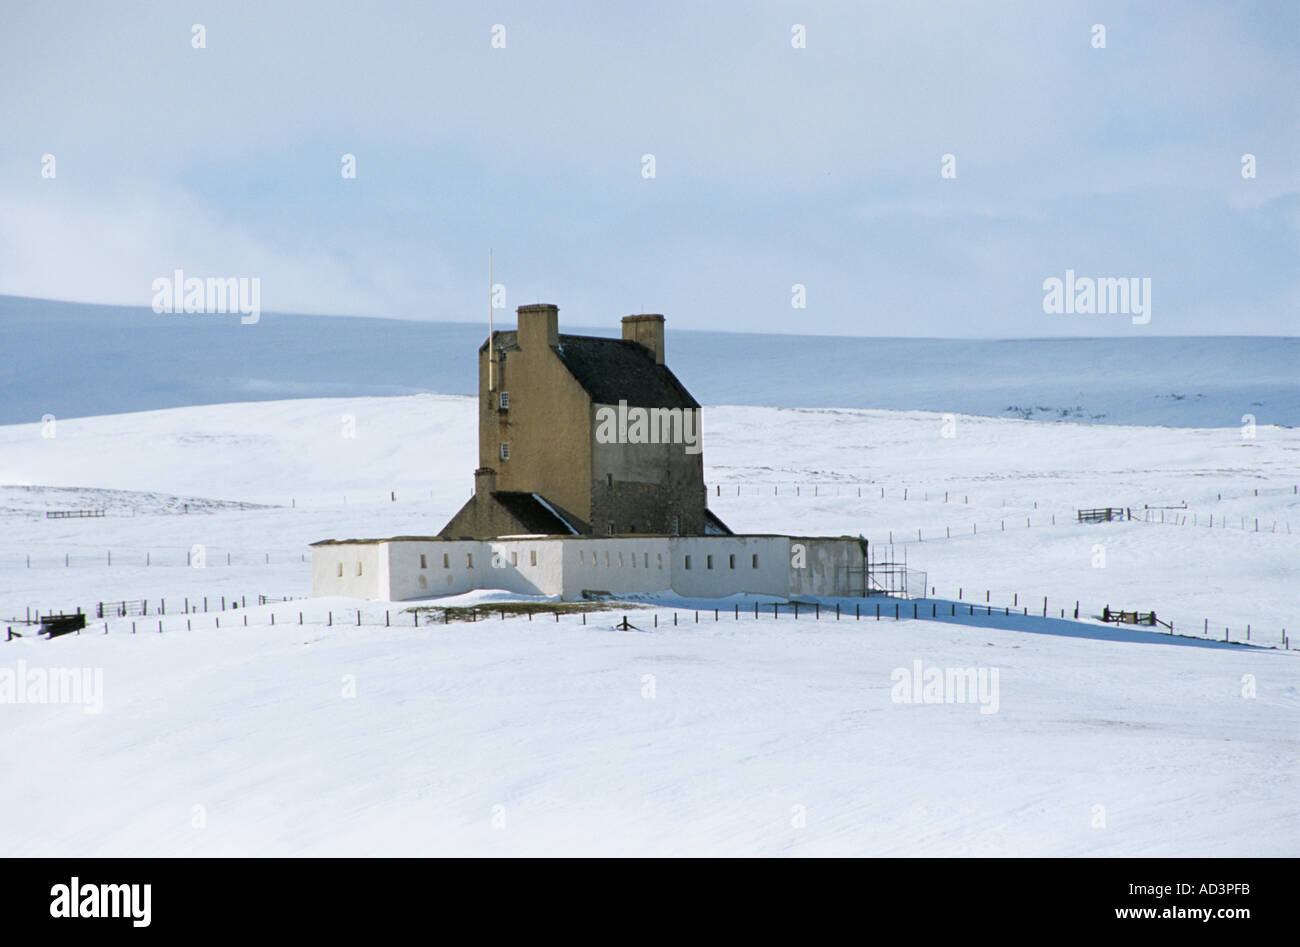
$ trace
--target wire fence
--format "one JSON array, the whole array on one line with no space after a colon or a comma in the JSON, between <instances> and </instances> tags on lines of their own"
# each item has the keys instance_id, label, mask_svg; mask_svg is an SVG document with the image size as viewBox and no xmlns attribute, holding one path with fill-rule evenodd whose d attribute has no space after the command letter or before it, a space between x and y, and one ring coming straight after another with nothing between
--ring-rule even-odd
<instances>
[{"instance_id":1,"label":"wire fence","mask_svg":"<svg viewBox=\"0 0 1300 947\"><path fill-rule=\"evenodd\" d=\"M416 601L406 606L366 605L345 608L322 606L311 599L260 595L223 598L221 608L201 609L198 601L185 601L184 611L116 615L110 610L76 634L153 634L245 628L269 629L309 625L330 628L417 628L487 620L605 625L615 615L621 615L620 630L650 630L665 627L740 619L841 622L931 620L1023 619L1032 624L1015 624L1018 630L1032 631L1035 618L1049 623L1102 617L1102 610L1091 616L1077 601L1071 607L1049 607L1047 597L1039 604L1002 604L928 598L903 600L878 596L855 600L774 602L687 609L615 602L589 603L497 603L461 606L440 606ZM1151 636L1195 639L1264 648L1293 650L1287 633L1265 634L1247 625L1233 636L1226 626L1221 639L1206 619L1203 630L1162 622L1169 630L1148 632ZM40 616L33 620L0 619L7 628L6 640L33 635Z\"/></svg>"}]
</instances>

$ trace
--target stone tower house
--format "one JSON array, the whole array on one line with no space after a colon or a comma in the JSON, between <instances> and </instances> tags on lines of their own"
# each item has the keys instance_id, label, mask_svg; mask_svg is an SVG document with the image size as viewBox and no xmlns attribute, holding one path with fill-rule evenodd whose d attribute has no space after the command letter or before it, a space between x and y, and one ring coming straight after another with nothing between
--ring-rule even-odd
<instances>
[{"instance_id":1,"label":"stone tower house","mask_svg":"<svg viewBox=\"0 0 1300 947\"><path fill-rule=\"evenodd\" d=\"M519 306L517 331L497 331L479 349L479 458L474 495L438 534L444 539L485 538L519 534L606 535L641 533L676 535L730 534L730 530L708 511L701 450L700 406L664 363L664 316L631 315L622 319L622 339L559 334L557 306L546 304Z\"/></svg>"}]
</instances>

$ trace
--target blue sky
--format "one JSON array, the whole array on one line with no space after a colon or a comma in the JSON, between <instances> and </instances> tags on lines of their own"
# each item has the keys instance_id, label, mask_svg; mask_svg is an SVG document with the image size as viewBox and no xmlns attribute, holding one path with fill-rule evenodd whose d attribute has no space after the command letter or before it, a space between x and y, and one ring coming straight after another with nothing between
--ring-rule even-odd
<instances>
[{"instance_id":1,"label":"blue sky","mask_svg":"<svg viewBox=\"0 0 1300 947\"><path fill-rule=\"evenodd\" d=\"M148 306L153 279L181 267L188 275L260 277L263 309L464 321L485 317L488 247L509 303L556 302L567 325L608 324L627 312L664 312L675 329L971 337L1140 334L1300 334L1300 6L1293 3L793 3L703 4L147 3L101 5L49 2L5 9L0 49L0 293ZM1042 282L1070 269L1087 276L1151 278L1152 322L1138 327L1123 315L1046 315ZM343 154L356 155L357 179L340 176ZM806 26L807 48L791 47L792 24ZM942 155L955 155L957 177L940 177ZM806 286L807 308L791 307L793 284ZM55 155L56 178L41 177L42 155ZM493 25L505 25L506 48L491 48ZM194 23L206 27L206 49L191 46ZM1106 26L1106 48L1093 48L1093 24ZM1256 156L1256 178L1240 174L1245 153ZM642 177L645 153L655 155L656 177Z\"/></svg>"}]
</instances>

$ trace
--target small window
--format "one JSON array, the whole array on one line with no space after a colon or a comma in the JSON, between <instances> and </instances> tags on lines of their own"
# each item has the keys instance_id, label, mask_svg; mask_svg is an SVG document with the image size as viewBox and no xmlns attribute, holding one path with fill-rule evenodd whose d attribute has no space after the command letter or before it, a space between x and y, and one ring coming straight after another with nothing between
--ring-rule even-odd
<instances>
[{"instance_id":1,"label":"small window","mask_svg":"<svg viewBox=\"0 0 1300 947\"><path fill-rule=\"evenodd\" d=\"M420 554L420 569L427 569L427 559L426 554Z\"/></svg>"},{"instance_id":2,"label":"small window","mask_svg":"<svg viewBox=\"0 0 1300 947\"><path fill-rule=\"evenodd\" d=\"M706 569L713 569L713 555L706 555Z\"/></svg>"},{"instance_id":3,"label":"small window","mask_svg":"<svg viewBox=\"0 0 1300 947\"><path fill-rule=\"evenodd\" d=\"M610 554L607 550L604 555L605 562L605 566L608 567L610 566Z\"/></svg>"},{"instance_id":4,"label":"small window","mask_svg":"<svg viewBox=\"0 0 1300 947\"><path fill-rule=\"evenodd\" d=\"M729 569L735 569L735 558L736 558L734 554L729 555Z\"/></svg>"},{"instance_id":5,"label":"small window","mask_svg":"<svg viewBox=\"0 0 1300 947\"><path fill-rule=\"evenodd\" d=\"M610 522L607 526L607 535L613 535L615 531L614 523Z\"/></svg>"},{"instance_id":6,"label":"small window","mask_svg":"<svg viewBox=\"0 0 1300 947\"><path fill-rule=\"evenodd\" d=\"M657 553L657 568L661 570L663 567L663 560L662 553Z\"/></svg>"},{"instance_id":7,"label":"small window","mask_svg":"<svg viewBox=\"0 0 1300 947\"><path fill-rule=\"evenodd\" d=\"M579 558L580 564L585 564L585 551L580 550L579 554Z\"/></svg>"},{"instance_id":8,"label":"small window","mask_svg":"<svg viewBox=\"0 0 1300 947\"><path fill-rule=\"evenodd\" d=\"M499 392L499 410L509 410L509 394L506 390Z\"/></svg>"},{"instance_id":9,"label":"small window","mask_svg":"<svg viewBox=\"0 0 1300 947\"><path fill-rule=\"evenodd\" d=\"M679 516L675 515L672 518L672 535L680 535L680 520Z\"/></svg>"},{"instance_id":10,"label":"small window","mask_svg":"<svg viewBox=\"0 0 1300 947\"><path fill-rule=\"evenodd\" d=\"M752 561L751 568L758 569L758 555L753 553L752 557Z\"/></svg>"},{"instance_id":11,"label":"small window","mask_svg":"<svg viewBox=\"0 0 1300 947\"><path fill-rule=\"evenodd\" d=\"M513 567L517 567L518 563L518 558L517 551L513 551L510 553L511 565Z\"/></svg>"},{"instance_id":12,"label":"small window","mask_svg":"<svg viewBox=\"0 0 1300 947\"><path fill-rule=\"evenodd\" d=\"M502 461L508 461L510 454L508 442L501 442L499 446L499 456Z\"/></svg>"},{"instance_id":13,"label":"small window","mask_svg":"<svg viewBox=\"0 0 1300 947\"><path fill-rule=\"evenodd\" d=\"M443 568L449 568L449 554L444 553L442 558L443 562Z\"/></svg>"},{"instance_id":14,"label":"small window","mask_svg":"<svg viewBox=\"0 0 1300 947\"><path fill-rule=\"evenodd\" d=\"M648 552L644 554L644 563L643 561L644 568L649 568L648 556Z\"/></svg>"},{"instance_id":15,"label":"small window","mask_svg":"<svg viewBox=\"0 0 1300 947\"><path fill-rule=\"evenodd\" d=\"M612 473L607 473L607 486L612 488L613 484L613 478Z\"/></svg>"},{"instance_id":16,"label":"small window","mask_svg":"<svg viewBox=\"0 0 1300 947\"><path fill-rule=\"evenodd\" d=\"M338 562L337 574L338 578L343 576L344 568L342 561Z\"/></svg>"},{"instance_id":17,"label":"small window","mask_svg":"<svg viewBox=\"0 0 1300 947\"><path fill-rule=\"evenodd\" d=\"M361 562L358 562L356 568L356 575L360 577L363 573L363 566Z\"/></svg>"},{"instance_id":18,"label":"small window","mask_svg":"<svg viewBox=\"0 0 1300 947\"><path fill-rule=\"evenodd\" d=\"M473 568L473 558L472 553L466 553L466 568Z\"/></svg>"},{"instance_id":19,"label":"small window","mask_svg":"<svg viewBox=\"0 0 1300 947\"><path fill-rule=\"evenodd\" d=\"M691 569L691 555L686 555L684 562L686 571Z\"/></svg>"},{"instance_id":20,"label":"small window","mask_svg":"<svg viewBox=\"0 0 1300 947\"><path fill-rule=\"evenodd\" d=\"M623 553L620 551L618 554L618 561L619 567L624 567L624 560Z\"/></svg>"},{"instance_id":21,"label":"small window","mask_svg":"<svg viewBox=\"0 0 1300 947\"><path fill-rule=\"evenodd\" d=\"M530 566L537 566L537 554L536 550L530 550Z\"/></svg>"}]
</instances>

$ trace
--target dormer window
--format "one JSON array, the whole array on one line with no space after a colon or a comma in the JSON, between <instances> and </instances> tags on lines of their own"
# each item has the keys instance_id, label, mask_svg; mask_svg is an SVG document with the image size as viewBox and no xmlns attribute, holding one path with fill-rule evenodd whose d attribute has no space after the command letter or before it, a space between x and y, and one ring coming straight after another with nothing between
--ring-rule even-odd
<instances>
[{"instance_id":1,"label":"dormer window","mask_svg":"<svg viewBox=\"0 0 1300 947\"><path fill-rule=\"evenodd\" d=\"M509 409L509 393L506 391L499 391L499 409L504 411Z\"/></svg>"}]
</instances>

